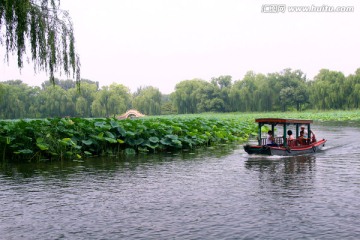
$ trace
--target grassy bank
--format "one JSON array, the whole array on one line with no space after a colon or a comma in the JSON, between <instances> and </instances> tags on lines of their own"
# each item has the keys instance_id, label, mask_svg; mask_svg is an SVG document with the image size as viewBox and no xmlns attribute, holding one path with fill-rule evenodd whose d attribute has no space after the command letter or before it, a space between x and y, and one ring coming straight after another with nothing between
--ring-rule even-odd
<instances>
[{"instance_id":1,"label":"grassy bank","mask_svg":"<svg viewBox=\"0 0 360 240\"><path fill-rule=\"evenodd\" d=\"M360 121L360 110L348 110L340 111L317 111L295 112L265 112L243 113L238 112L234 113L213 113L195 114L190 116L206 117L215 117L220 119L233 118L240 119L243 121L254 121L255 118L283 118L306 119L310 119L316 121L322 122L329 121L335 121L344 122L351 121L356 122ZM177 115L180 116L188 116L190 115Z\"/></svg>"}]
</instances>

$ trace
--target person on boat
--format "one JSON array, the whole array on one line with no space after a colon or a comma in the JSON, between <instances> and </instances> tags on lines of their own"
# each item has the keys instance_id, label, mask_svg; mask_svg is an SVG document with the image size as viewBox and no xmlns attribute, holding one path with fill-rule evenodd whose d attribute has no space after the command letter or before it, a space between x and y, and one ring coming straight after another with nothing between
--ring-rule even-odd
<instances>
[{"instance_id":1,"label":"person on boat","mask_svg":"<svg viewBox=\"0 0 360 240\"><path fill-rule=\"evenodd\" d=\"M301 145L305 145L306 144L308 139L306 137L305 139L304 132L305 131L300 131L300 136L296 139L297 143Z\"/></svg>"},{"instance_id":2,"label":"person on boat","mask_svg":"<svg viewBox=\"0 0 360 240\"><path fill-rule=\"evenodd\" d=\"M275 138L273 137L273 133L270 129L268 132L268 135L266 141L266 145L271 146L278 146L275 142Z\"/></svg>"},{"instance_id":3,"label":"person on boat","mask_svg":"<svg viewBox=\"0 0 360 240\"><path fill-rule=\"evenodd\" d=\"M295 139L292 134L293 134L292 130L288 130L287 132L288 136L287 141L288 146L294 146L296 142L295 143Z\"/></svg>"},{"instance_id":4,"label":"person on boat","mask_svg":"<svg viewBox=\"0 0 360 240\"><path fill-rule=\"evenodd\" d=\"M304 136L307 136L308 133L306 129L305 131L305 126L301 126L301 131L305 132L304 133Z\"/></svg>"},{"instance_id":5,"label":"person on boat","mask_svg":"<svg viewBox=\"0 0 360 240\"><path fill-rule=\"evenodd\" d=\"M313 131L311 130L310 129L311 139L310 137L311 143L316 142L316 137ZM301 126L301 131L305 132L304 133L304 135L305 137L303 138L307 137L308 135L307 131L306 131L304 126Z\"/></svg>"},{"instance_id":6,"label":"person on boat","mask_svg":"<svg viewBox=\"0 0 360 240\"><path fill-rule=\"evenodd\" d=\"M312 130L310 131L311 135L311 142L313 143L317 141L316 138L316 137L313 131Z\"/></svg>"}]
</instances>

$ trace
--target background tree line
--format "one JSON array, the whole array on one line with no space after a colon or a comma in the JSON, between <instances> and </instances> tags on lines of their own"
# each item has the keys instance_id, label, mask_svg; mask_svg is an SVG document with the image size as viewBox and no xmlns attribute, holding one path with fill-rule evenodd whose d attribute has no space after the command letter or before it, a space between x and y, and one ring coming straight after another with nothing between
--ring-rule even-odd
<instances>
[{"instance_id":1,"label":"background tree line","mask_svg":"<svg viewBox=\"0 0 360 240\"><path fill-rule=\"evenodd\" d=\"M60 117L68 116L77 117L112 117L123 113L130 108L134 108L147 115L175 114L211 112L231 112L280 111L314 109L322 110L339 109L359 109L360 97L360 67L355 73L346 77L343 73L326 69L320 70L313 80L308 80L301 70L284 69L283 71L269 74L257 74L251 71L247 72L243 79L232 82L232 76L220 76L207 81L200 79L184 80L177 84L173 93L167 95L161 93L158 89L151 86L141 87L134 93L130 92L129 88L121 84L113 84L99 88L99 83L84 79L81 82L80 92L78 91L77 82L70 80L61 80L55 79L55 85L46 80L40 87L29 86L20 80L11 80L0 83L0 118L5 119L27 118Z\"/></svg>"},{"instance_id":2,"label":"background tree line","mask_svg":"<svg viewBox=\"0 0 360 240\"><path fill-rule=\"evenodd\" d=\"M199 79L188 80L180 82L176 85L175 90L170 96L173 106L177 113L225 112L243 112L266 111L300 111L308 109L322 110L343 109L355 109L359 108L360 88L360 68L355 71L355 73L346 77L342 72L321 69L313 80L308 80L305 74L300 70L293 70L288 68L280 72L270 73L266 75L262 74L257 74L251 71L247 72L243 79L232 82L232 76L221 76L216 78L212 78L210 82Z\"/></svg>"},{"instance_id":3,"label":"background tree line","mask_svg":"<svg viewBox=\"0 0 360 240\"><path fill-rule=\"evenodd\" d=\"M32 87L25 84L20 80L11 80L0 83L0 118L6 119L29 118L60 117L70 116L75 117L111 117L119 115L131 108L135 108L148 115L157 115L161 114L161 106L162 96L159 90L151 86L139 88L136 93L131 94L129 88L121 84L114 83L109 86L104 86L99 89L99 83L88 80L81 80L81 86L79 92L76 81L70 80L61 80L55 79L55 85L47 81L41 84L41 87Z\"/></svg>"}]
</instances>

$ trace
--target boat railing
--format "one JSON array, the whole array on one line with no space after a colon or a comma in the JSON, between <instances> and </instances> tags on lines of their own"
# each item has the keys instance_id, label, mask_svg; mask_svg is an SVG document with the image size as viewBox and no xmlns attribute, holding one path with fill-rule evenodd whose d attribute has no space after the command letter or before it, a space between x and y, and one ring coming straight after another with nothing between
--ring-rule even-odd
<instances>
[{"instance_id":1,"label":"boat railing","mask_svg":"<svg viewBox=\"0 0 360 240\"><path fill-rule=\"evenodd\" d=\"M275 143L279 145L282 145L283 143L283 137L275 137L274 140L275 138ZM261 145L266 145L266 139L268 138L262 138L261 141Z\"/></svg>"},{"instance_id":2,"label":"boat railing","mask_svg":"<svg viewBox=\"0 0 360 240\"><path fill-rule=\"evenodd\" d=\"M283 144L283 137L275 137L275 143L279 144L279 145Z\"/></svg>"}]
</instances>

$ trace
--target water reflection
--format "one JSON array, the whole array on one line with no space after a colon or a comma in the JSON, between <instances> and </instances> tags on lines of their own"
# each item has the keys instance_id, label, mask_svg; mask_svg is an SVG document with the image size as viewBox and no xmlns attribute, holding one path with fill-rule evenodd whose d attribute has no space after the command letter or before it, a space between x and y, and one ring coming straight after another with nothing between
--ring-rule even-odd
<instances>
[{"instance_id":1,"label":"water reflection","mask_svg":"<svg viewBox=\"0 0 360 240\"><path fill-rule=\"evenodd\" d=\"M201 148L176 152L171 152L151 154L123 155L119 157L110 157L88 158L83 160L51 161L29 162L18 162L0 161L0 178L2 174L4 177L17 179L22 178L32 178L37 176L50 177L55 177L60 179L65 178L69 175L81 173L93 173L91 174L118 172L135 171L141 167L161 165L162 164L174 161L201 161L210 157L213 158L221 158L230 154L240 146L237 145L226 144L202 148Z\"/></svg>"},{"instance_id":2,"label":"water reflection","mask_svg":"<svg viewBox=\"0 0 360 240\"><path fill-rule=\"evenodd\" d=\"M270 157L258 156L250 157L245 163L245 167L250 170L258 171L262 173L266 172L270 173L274 173L280 171L281 171L287 174L294 174L301 173L307 171L313 171L316 157L313 155L300 155L302 156L282 157Z\"/></svg>"},{"instance_id":3,"label":"water reflection","mask_svg":"<svg viewBox=\"0 0 360 240\"><path fill-rule=\"evenodd\" d=\"M0 239L200 239L360 239L360 195L359 190L360 174L360 143L356 140L360 133L359 129L351 127L341 127L322 126L317 128L318 135L329 139L327 150L309 156L277 157L250 156L240 147L234 149L227 145L184 152L129 156L119 158L87 159L82 162L67 161L61 162L19 163L0 162Z\"/></svg>"},{"instance_id":4,"label":"water reflection","mask_svg":"<svg viewBox=\"0 0 360 240\"><path fill-rule=\"evenodd\" d=\"M245 163L245 168L252 171L258 172L260 194L267 194L269 193L276 196L282 195L284 197L301 197L304 191L307 191L314 188L314 178L316 171L315 165L316 155L301 155L303 156L283 157L253 157L248 159Z\"/></svg>"}]
</instances>

